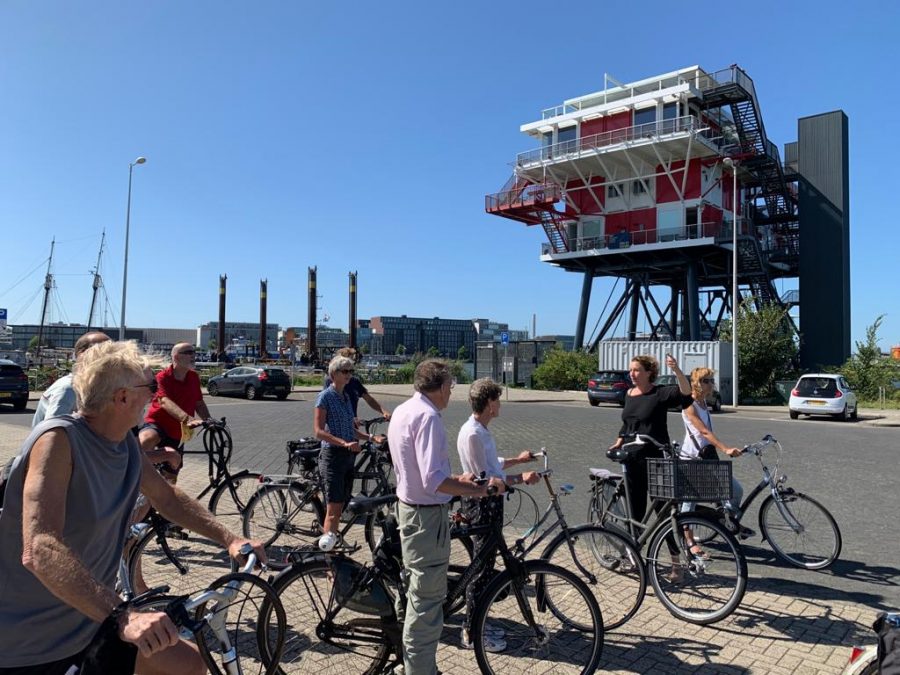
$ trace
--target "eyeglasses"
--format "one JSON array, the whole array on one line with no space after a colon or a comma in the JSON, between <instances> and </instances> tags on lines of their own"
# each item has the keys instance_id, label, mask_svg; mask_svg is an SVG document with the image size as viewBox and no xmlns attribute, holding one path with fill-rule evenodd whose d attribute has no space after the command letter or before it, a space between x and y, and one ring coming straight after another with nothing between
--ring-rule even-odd
<instances>
[{"instance_id":1,"label":"eyeglasses","mask_svg":"<svg viewBox=\"0 0 900 675\"><path fill-rule=\"evenodd\" d=\"M350 375L354 374L355 371L352 369L340 369L337 371L345 375Z\"/></svg>"},{"instance_id":2,"label":"eyeglasses","mask_svg":"<svg viewBox=\"0 0 900 675\"><path fill-rule=\"evenodd\" d=\"M703 384L714 384L715 380L711 378L703 378L699 381Z\"/></svg>"},{"instance_id":3,"label":"eyeglasses","mask_svg":"<svg viewBox=\"0 0 900 675\"><path fill-rule=\"evenodd\" d=\"M145 387L149 389L150 393L155 394L158 389L158 382L155 380L144 384L136 385L132 388L141 388Z\"/></svg>"}]
</instances>

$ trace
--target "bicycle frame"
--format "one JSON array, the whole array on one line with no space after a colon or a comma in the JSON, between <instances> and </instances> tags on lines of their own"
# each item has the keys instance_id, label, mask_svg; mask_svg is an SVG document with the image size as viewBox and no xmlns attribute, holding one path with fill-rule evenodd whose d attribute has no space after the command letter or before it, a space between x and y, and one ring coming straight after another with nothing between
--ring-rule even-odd
<instances>
[{"instance_id":1,"label":"bicycle frame","mask_svg":"<svg viewBox=\"0 0 900 675\"><path fill-rule=\"evenodd\" d=\"M782 490L792 494L791 488L784 488L787 476L778 472L778 462L782 449L779 442L769 434L760 441L745 447L743 451L753 454L759 462L762 470L762 478L746 497L733 515L734 522L739 523L752 502L763 490L768 489L781 515L793 530L798 533L804 529L788 508L784 506L784 501L781 496ZM769 445L775 445L778 456L772 470L763 462L763 448Z\"/></svg>"}]
</instances>

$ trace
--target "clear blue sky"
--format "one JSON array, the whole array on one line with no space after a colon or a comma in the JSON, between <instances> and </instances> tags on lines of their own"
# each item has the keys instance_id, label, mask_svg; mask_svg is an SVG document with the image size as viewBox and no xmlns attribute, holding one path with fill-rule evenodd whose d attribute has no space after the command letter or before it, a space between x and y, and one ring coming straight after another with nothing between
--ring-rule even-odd
<instances>
[{"instance_id":1,"label":"clear blue sky","mask_svg":"<svg viewBox=\"0 0 900 675\"><path fill-rule=\"evenodd\" d=\"M173 2L4 0L0 5L0 234L0 307L8 307L11 324L39 321L40 287L52 236L59 240L54 265L59 301L52 318L83 323L87 319L92 269L104 227L108 246L101 268L112 304L110 325L119 323L128 163L142 154L149 160L134 170L127 325L189 328L217 318L217 275L228 273L228 319L257 321L259 278L269 278L268 320L285 325L306 325L306 267L317 264L320 304L335 326L347 326L347 271L359 271L359 317L400 314L461 318L488 317L524 329L536 312L538 333L573 333L582 279L538 261L543 231L483 213L483 196L503 186L516 153L534 147L518 126L538 118L542 109L602 88L604 71L627 82L695 64L712 71L738 62L755 80L769 137L780 146L796 138L797 117L843 108L850 120L851 166L852 333L857 341L877 315L886 313L881 346L900 344L900 313L897 300L898 236L895 202L900 185L896 30L900 24L898 3L643 3L635 7L588 2L564 8L537 2ZM589 327L594 325L612 282L596 281Z\"/></svg>"}]
</instances>

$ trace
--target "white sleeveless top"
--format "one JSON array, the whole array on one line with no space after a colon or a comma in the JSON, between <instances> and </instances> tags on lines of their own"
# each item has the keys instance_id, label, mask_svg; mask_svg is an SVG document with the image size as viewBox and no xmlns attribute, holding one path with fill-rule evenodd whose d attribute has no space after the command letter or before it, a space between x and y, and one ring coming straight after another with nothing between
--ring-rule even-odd
<instances>
[{"instance_id":1,"label":"white sleeveless top","mask_svg":"<svg viewBox=\"0 0 900 675\"><path fill-rule=\"evenodd\" d=\"M699 448L709 444L706 440L690 420L684 409L681 414L686 433L680 448L679 456L683 459L696 459L699 455ZM712 431L712 426L711 417L709 409L701 406L699 402L695 401L692 404L697 414L708 430Z\"/></svg>"}]
</instances>

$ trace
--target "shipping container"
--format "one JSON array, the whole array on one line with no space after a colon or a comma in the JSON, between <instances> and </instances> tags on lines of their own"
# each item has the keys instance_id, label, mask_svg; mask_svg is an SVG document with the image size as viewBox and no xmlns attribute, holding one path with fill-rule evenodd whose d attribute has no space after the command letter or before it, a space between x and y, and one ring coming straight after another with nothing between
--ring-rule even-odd
<instances>
[{"instance_id":1,"label":"shipping container","mask_svg":"<svg viewBox=\"0 0 900 675\"><path fill-rule=\"evenodd\" d=\"M611 340L599 342L599 370L628 370L630 362L635 355L652 355L660 362L660 374L668 374L672 372L665 364L665 355L670 354L674 357L685 374L689 375L692 369L698 367L707 367L715 371L716 386L720 393L722 402L727 405L732 405L732 346L730 342L708 341L622 341Z\"/></svg>"}]
</instances>

